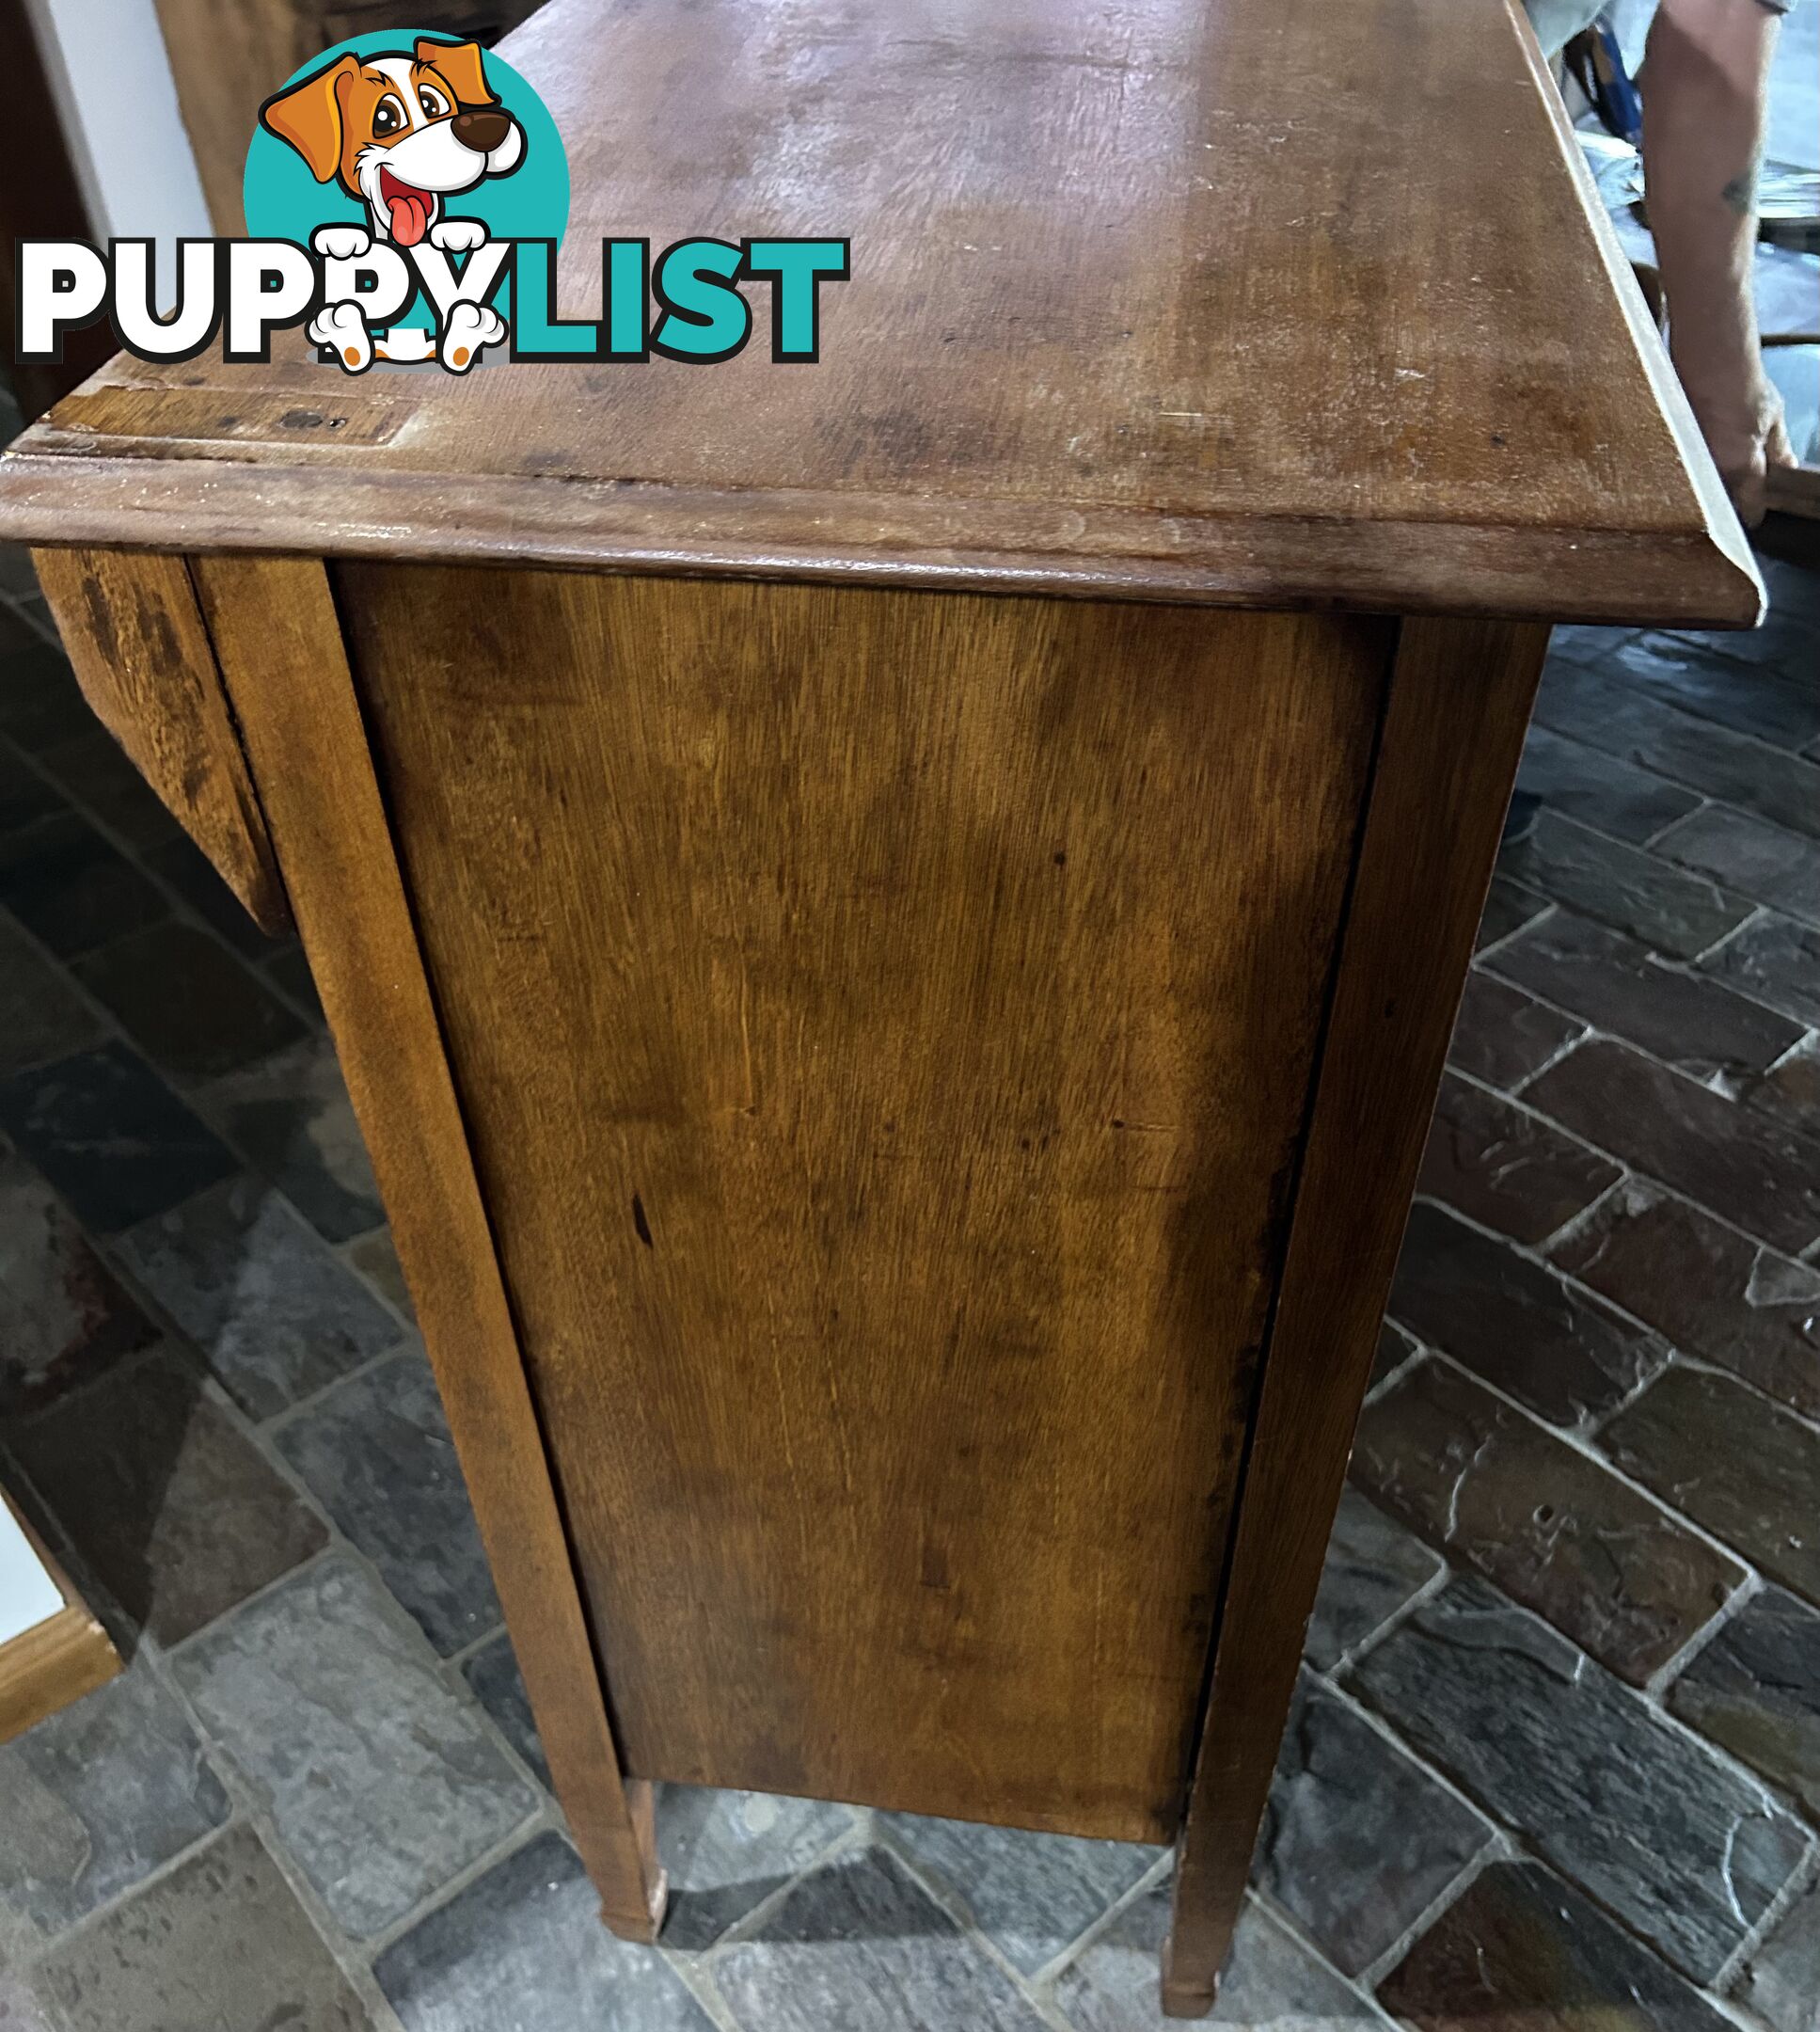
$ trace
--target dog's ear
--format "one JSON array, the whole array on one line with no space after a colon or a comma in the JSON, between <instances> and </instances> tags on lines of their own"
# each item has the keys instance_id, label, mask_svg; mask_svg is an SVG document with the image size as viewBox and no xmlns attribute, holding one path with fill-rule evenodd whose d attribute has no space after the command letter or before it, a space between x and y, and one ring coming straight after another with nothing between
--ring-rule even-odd
<instances>
[{"instance_id":1,"label":"dog's ear","mask_svg":"<svg viewBox=\"0 0 1820 2032\"><path fill-rule=\"evenodd\" d=\"M299 152L319 183L328 183L339 170L343 135L343 97L346 84L357 74L359 67L355 57L346 54L335 63L269 99L261 108L260 123Z\"/></svg>"},{"instance_id":2,"label":"dog's ear","mask_svg":"<svg viewBox=\"0 0 1820 2032\"><path fill-rule=\"evenodd\" d=\"M480 45L471 40L451 44L419 39L415 45L415 61L419 67L435 69L451 87L458 103L465 106L482 106L496 103L496 96L486 80Z\"/></svg>"}]
</instances>

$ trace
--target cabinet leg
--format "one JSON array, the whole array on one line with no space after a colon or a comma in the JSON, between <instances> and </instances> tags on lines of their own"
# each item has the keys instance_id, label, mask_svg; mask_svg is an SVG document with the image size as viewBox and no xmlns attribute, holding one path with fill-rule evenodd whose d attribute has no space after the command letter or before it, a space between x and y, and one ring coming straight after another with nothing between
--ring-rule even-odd
<instances>
[{"instance_id":1,"label":"cabinet leg","mask_svg":"<svg viewBox=\"0 0 1820 2032\"><path fill-rule=\"evenodd\" d=\"M1161 1977L1161 2006L1163 2016L1179 2019L1198 2019L1210 2015L1215 2004L1218 1987L1218 1971L1177 1966L1177 1927L1172 1921L1172 1930L1163 1948Z\"/></svg>"},{"instance_id":2,"label":"cabinet leg","mask_svg":"<svg viewBox=\"0 0 1820 2032\"><path fill-rule=\"evenodd\" d=\"M584 1857L603 1896L601 1917L606 1928L619 1938L642 1944L656 1943L665 1920L667 1904L667 1875L657 1858L655 1821L655 1787L647 1781L628 1779L622 1781L626 1815L599 1830ZM612 1894L618 1886L636 1887L643 1894L637 1904Z\"/></svg>"}]
</instances>

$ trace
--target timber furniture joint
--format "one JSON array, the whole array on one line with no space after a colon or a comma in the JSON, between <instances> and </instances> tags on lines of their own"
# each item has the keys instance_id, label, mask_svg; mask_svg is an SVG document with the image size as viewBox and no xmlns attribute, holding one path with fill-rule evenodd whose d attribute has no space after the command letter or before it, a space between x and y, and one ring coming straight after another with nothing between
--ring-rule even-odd
<instances>
[{"instance_id":1,"label":"timber furniture joint","mask_svg":"<svg viewBox=\"0 0 1820 2032\"><path fill-rule=\"evenodd\" d=\"M1550 622L1749 626L1762 586L1588 182L1527 25L1503 0L1139 0L1116 18L1083 2L644 7L554 0L505 43L566 136L578 247L616 232L849 236L852 278L827 298L819 364L529 366L340 375L279 344L271 365L107 366L0 461L0 533L24 537L95 707L260 921L300 929L381 1183L557 1786L614 1930L651 1940L662 1918L652 1783L742 1786L1179 1848L1166 2008L1206 2010L1235 1920Z\"/></svg>"}]
</instances>

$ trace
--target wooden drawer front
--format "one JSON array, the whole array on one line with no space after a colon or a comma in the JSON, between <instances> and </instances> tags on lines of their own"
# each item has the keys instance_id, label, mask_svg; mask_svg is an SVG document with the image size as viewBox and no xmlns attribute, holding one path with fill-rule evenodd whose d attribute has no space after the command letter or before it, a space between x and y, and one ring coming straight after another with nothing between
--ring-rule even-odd
<instances>
[{"instance_id":1,"label":"wooden drawer front","mask_svg":"<svg viewBox=\"0 0 1820 2032\"><path fill-rule=\"evenodd\" d=\"M630 1770L648 1777L745 1786L1134 1839L1173 1830L1391 633L1377 621L857 590L343 564L335 574L354 666Z\"/></svg>"}]
</instances>

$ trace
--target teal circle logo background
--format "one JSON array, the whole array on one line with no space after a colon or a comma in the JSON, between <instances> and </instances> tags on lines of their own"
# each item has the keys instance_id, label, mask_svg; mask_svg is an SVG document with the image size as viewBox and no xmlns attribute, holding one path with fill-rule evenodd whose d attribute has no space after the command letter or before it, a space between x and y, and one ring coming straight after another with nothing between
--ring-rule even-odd
<instances>
[{"instance_id":1,"label":"teal circle logo background","mask_svg":"<svg viewBox=\"0 0 1820 2032\"><path fill-rule=\"evenodd\" d=\"M504 176L489 177L446 199L444 216L479 218L493 239L561 239L566 228L570 198L569 169L559 130L537 93L514 68L489 50L482 53L485 76L502 106L517 119L525 135L525 150L516 167ZM296 151L261 125L256 127L246 161L242 192L247 233L254 238L282 238L309 246L312 232L323 224L370 224L367 206L335 180L320 184ZM418 39L452 46L465 40L441 31L369 31L336 43L273 87L274 94L336 62L344 53L359 56L411 53Z\"/></svg>"}]
</instances>

